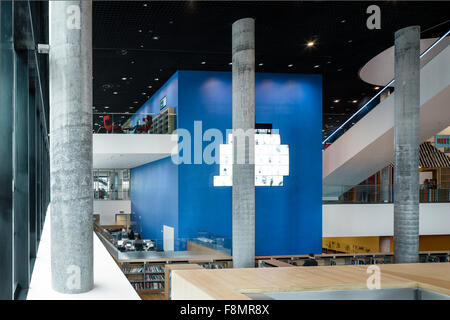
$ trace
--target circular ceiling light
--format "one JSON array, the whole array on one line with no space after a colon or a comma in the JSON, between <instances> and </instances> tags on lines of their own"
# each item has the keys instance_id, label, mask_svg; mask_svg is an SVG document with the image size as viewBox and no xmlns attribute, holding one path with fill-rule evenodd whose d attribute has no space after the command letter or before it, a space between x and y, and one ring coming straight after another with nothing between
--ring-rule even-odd
<instances>
[{"instance_id":1,"label":"circular ceiling light","mask_svg":"<svg viewBox=\"0 0 450 320\"><path fill-rule=\"evenodd\" d=\"M319 68L321 66L319 65L315 65L314 68Z\"/></svg>"},{"instance_id":2,"label":"circular ceiling light","mask_svg":"<svg viewBox=\"0 0 450 320\"><path fill-rule=\"evenodd\" d=\"M112 93L115 95L117 95L119 93L115 91L115 92Z\"/></svg>"},{"instance_id":3,"label":"circular ceiling light","mask_svg":"<svg viewBox=\"0 0 450 320\"><path fill-rule=\"evenodd\" d=\"M159 78L156 78L153 80L158 81L159 81Z\"/></svg>"},{"instance_id":4,"label":"circular ceiling light","mask_svg":"<svg viewBox=\"0 0 450 320\"><path fill-rule=\"evenodd\" d=\"M354 104L358 102L357 100L353 100L352 103L354 103Z\"/></svg>"},{"instance_id":5,"label":"circular ceiling light","mask_svg":"<svg viewBox=\"0 0 450 320\"><path fill-rule=\"evenodd\" d=\"M264 64L263 63L259 63L259 66L263 66Z\"/></svg>"},{"instance_id":6,"label":"circular ceiling light","mask_svg":"<svg viewBox=\"0 0 450 320\"><path fill-rule=\"evenodd\" d=\"M120 78L124 81L128 79L125 77Z\"/></svg>"},{"instance_id":7,"label":"circular ceiling light","mask_svg":"<svg viewBox=\"0 0 450 320\"><path fill-rule=\"evenodd\" d=\"M311 41L307 42L306 46L307 44L307 47L312 47L316 44L315 43L314 41Z\"/></svg>"},{"instance_id":8,"label":"circular ceiling light","mask_svg":"<svg viewBox=\"0 0 450 320\"><path fill-rule=\"evenodd\" d=\"M204 65L207 63L204 61L202 61L201 64Z\"/></svg>"},{"instance_id":9,"label":"circular ceiling light","mask_svg":"<svg viewBox=\"0 0 450 320\"><path fill-rule=\"evenodd\" d=\"M340 101L340 99L336 99L332 102L337 103L341 102Z\"/></svg>"},{"instance_id":10,"label":"circular ceiling light","mask_svg":"<svg viewBox=\"0 0 450 320\"><path fill-rule=\"evenodd\" d=\"M289 64L288 66L289 68L293 67L293 64Z\"/></svg>"},{"instance_id":11,"label":"circular ceiling light","mask_svg":"<svg viewBox=\"0 0 450 320\"><path fill-rule=\"evenodd\" d=\"M155 40L159 40L159 36L153 36L153 38L151 39Z\"/></svg>"}]
</instances>

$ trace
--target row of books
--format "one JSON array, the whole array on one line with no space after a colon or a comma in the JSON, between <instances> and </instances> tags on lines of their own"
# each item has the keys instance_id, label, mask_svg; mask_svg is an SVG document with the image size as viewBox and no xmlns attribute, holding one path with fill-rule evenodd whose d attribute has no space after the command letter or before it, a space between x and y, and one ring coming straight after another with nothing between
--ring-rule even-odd
<instances>
[{"instance_id":1,"label":"row of books","mask_svg":"<svg viewBox=\"0 0 450 320\"><path fill-rule=\"evenodd\" d=\"M146 268L146 273L164 273L165 271L165 270L164 266L159 266L151 265Z\"/></svg>"},{"instance_id":2,"label":"row of books","mask_svg":"<svg viewBox=\"0 0 450 320\"><path fill-rule=\"evenodd\" d=\"M147 275L146 277L146 281L164 281L164 277L161 275Z\"/></svg>"},{"instance_id":3,"label":"row of books","mask_svg":"<svg viewBox=\"0 0 450 320\"><path fill-rule=\"evenodd\" d=\"M136 282L131 284L133 286L135 290L160 290L164 289L164 284L161 282Z\"/></svg>"},{"instance_id":4,"label":"row of books","mask_svg":"<svg viewBox=\"0 0 450 320\"><path fill-rule=\"evenodd\" d=\"M142 273L144 272L144 268L142 267L123 266L122 269L123 272L126 273Z\"/></svg>"}]
</instances>

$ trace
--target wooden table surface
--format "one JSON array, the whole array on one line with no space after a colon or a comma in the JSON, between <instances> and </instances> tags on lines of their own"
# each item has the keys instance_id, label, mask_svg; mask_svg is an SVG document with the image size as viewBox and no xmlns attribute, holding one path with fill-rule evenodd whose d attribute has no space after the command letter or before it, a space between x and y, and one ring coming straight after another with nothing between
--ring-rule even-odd
<instances>
[{"instance_id":1,"label":"wooden table surface","mask_svg":"<svg viewBox=\"0 0 450 320\"><path fill-rule=\"evenodd\" d=\"M367 266L355 265L340 266L296 267L288 268L262 268L207 270L173 270L172 275L172 299L218 299L222 300L237 299L249 299L244 293L284 292L289 291L322 290L338 290L367 289L366 281L371 274L367 273ZM422 263L415 264L378 265L381 270L381 288L397 288L420 287L432 289L450 295L450 263Z\"/></svg>"}]
</instances>

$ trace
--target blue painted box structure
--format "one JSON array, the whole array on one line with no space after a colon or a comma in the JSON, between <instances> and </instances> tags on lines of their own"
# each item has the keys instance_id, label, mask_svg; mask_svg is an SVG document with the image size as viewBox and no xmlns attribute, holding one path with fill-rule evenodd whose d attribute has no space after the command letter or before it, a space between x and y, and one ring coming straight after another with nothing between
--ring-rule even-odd
<instances>
[{"instance_id":1,"label":"blue painted box structure","mask_svg":"<svg viewBox=\"0 0 450 320\"><path fill-rule=\"evenodd\" d=\"M257 123L271 123L274 129L279 129L282 144L289 144L289 176L284 178L284 185L279 187L256 187L256 255L272 255L318 253L322 250L322 152L321 144L322 132L322 75L256 73L255 78L255 115ZM175 227L175 238L187 238L196 237L199 231L206 231L225 237L232 237L232 204L231 187L213 187L213 176L219 174L219 164L199 164L174 164L170 157L132 169L130 192L132 211L142 218L138 219L144 238L162 239L162 224ZM192 135L191 147L192 163L194 162L194 144L203 149L212 142L202 141L201 134L194 134L194 121L201 121L202 133L211 128L220 129L225 140L226 130L232 128L232 81L231 72L177 71L157 93L142 106L139 112L160 112L160 99L166 96L167 106L175 108L178 129L187 129Z\"/></svg>"}]
</instances>

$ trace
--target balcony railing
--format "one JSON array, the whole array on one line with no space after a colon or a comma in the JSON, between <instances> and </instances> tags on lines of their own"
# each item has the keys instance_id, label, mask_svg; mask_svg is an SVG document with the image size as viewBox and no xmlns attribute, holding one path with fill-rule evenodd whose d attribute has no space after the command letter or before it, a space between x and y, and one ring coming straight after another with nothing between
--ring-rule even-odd
<instances>
[{"instance_id":1,"label":"balcony railing","mask_svg":"<svg viewBox=\"0 0 450 320\"><path fill-rule=\"evenodd\" d=\"M341 185L339 186L323 185L323 194L326 195L334 194L336 196L332 197L328 196L323 198L323 203L373 203L394 203L394 185L365 185L349 186ZM437 203L446 202L450 202L450 185L431 185L421 184L419 190L419 201L422 203L428 203L432 202Z\"/></svg>"}]
</instances>

